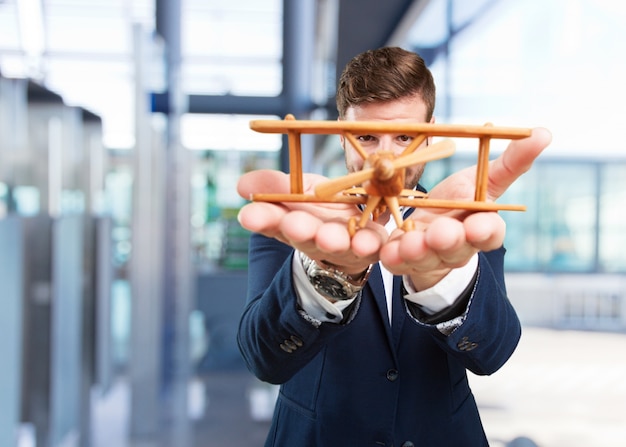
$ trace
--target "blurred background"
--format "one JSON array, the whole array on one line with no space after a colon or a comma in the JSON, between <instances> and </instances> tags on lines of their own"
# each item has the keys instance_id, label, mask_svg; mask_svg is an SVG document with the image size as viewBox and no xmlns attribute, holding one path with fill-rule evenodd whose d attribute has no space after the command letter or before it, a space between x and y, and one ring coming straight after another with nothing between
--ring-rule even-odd
<instances>
[{"instance_id":1,"label":"blurred background","mask_svg":"<svg viewBox=\"0 0 626 447\"><path fill-rule=\"evenodd\" d=\"M268 429L276 388L254 380L241 361L235 342L238 318L245 301L248 233L239 227L235 215L244 202L234 191L239 174L253 169L289 167L284 137L250 132L248 121L261 118L335 119L334 91L338 74L350 58L365 50L393 44L420 52L433 71L438 89L436 122L550 128L554 143L500 201L528 205L526 213L503 213L508 225L506 263L509 293L524 325L522 343L511 359L494 377L470 377L492 446L622 446L626 435L626 217L626 153L620 132L626 120L626 5L610 0L249 0L0 0L0 329L0 445L26 447L123 446L260 446ZM344 173L343 156L334 136L303 138L304 169L332 176ZM428 189L455 169L475 163L476 145L460 140L456 156L430 164L422 181ZM493 142L493 156L504 148Z\"/></svg>"}]
</instances>

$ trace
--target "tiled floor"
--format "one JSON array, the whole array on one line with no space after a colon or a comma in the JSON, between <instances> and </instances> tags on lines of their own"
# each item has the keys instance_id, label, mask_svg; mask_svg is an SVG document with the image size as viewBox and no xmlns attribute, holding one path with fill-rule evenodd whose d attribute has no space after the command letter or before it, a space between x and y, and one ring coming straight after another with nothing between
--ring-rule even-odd
<instances>
[{"instance_id":1,"label":"tiled floor","mask_svg":"<svg viewBox=\"0 0 626 447\"><path fill-rule=\"evenodd\" d=\"M490 377L470 377L486 430L492 447L531 445L522 443L512 444L513 439L525 437L531 439L540 447L622 447L626 435L626 334L602 333L525 328L521 343L514 355L502 369ZM188 446L175 441L153 440L136 440L129 442L126 435L128 390L123 381L119 382L107 398L94 411L94 447L261 447L269 426L269 422L256 420L251 416L250 391L260 384L246 371L213 372L202 377L200 386L191 387L197 395L189 400L195 407L192 412L199 418L192 423Z\"/></svg>"},{"instance_id":2,"label":"tiled floor","mask_svg":"<svg viewBox=\"0 0 626 447\"><path fill-rule=\"evenodd\" d=\"M93 433L94 447L251 447L262 446L269 426L269 421L252 418L248 393L260 383L248 372L240 370L217 372L205 375L191 390L189 401L194 419L190 426L190 432L186 434L185 440L170 439L171 435L166 428L164 436L148 439L128 439L128 406L130 394L127 383L122 379L117 382L105 399L100 400L94 409Z\"/></svg>"},{"instance_id":3,"label":"tiled floor","mask_svg":"<svg viewBox=\"0 0 626 447\"><path fill-rule=\"evenodd\" d=\"M486 431L493 447L503 446L514 437L523 435L532 439L541 447L621 447L626 445L626 334L573 331L561 331L533 328L526 328L516 352L502 369L490 377L470 377L472 388L478 402Z\"/></svg>"},{"instance_id":4,"label":"tiled floor","mask_svg":"<svg viewBox=\"0 0 626 447\"><path fill-rule=\"evenodd\" d=\"M194 437L194 447L231 447L235 446L248 447L262 446L269 428L269 420L265 421L254 420L251 415L249 394L257 384L256 380L247 372L240 372L236 373L217 373L209 375L204 378L208 400L204 417L195 424Z\"/></svg>"}]
</instances>

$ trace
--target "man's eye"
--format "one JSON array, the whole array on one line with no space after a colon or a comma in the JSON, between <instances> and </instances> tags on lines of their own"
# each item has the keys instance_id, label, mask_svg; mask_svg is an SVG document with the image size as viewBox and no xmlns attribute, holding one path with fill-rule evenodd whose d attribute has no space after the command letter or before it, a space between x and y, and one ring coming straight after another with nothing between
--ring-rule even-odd
<instances>
[{"instance_id":1,"label":"man's eye","mask_svg":"<svg viewBox=\"0 0 626 447\"><path fill-rule=\"evenodd\" d=\"M399 137L398 135L398 140L402 142L407 143L413 140L413 137L406 135L400 135Z\"/></svg>"},{"instance_id":2,"label":"man's eye","mask_svg":"<svg viewBox=\"0 0 626 447\"><path fill-rule=\"evenodd\" d=\"M362 142L369 142L373 141L374 137L371 135L361 135L357 137L357 141L358 140Z\"/></svg>"}]
</instances>

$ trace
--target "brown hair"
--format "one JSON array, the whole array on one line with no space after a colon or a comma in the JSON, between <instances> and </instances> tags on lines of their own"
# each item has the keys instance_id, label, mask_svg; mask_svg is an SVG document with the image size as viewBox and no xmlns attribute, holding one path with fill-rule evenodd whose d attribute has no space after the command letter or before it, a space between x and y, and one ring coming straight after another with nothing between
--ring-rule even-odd
<instances>
[{"instance_id":1,"label":"brown hair","mask_svg":"<svg viewBox=\"0 0 626 447\"><path fill-rule=\"evenodd\" d=\"M336 99L339 117L343 118L348 108L365 103L370 103L390 101L417 94L421 97L427 107L427 122L431 119L434 111L435 103L435 87L433 78L423 59L417 54L398 47L385 47L374 50L369 50L354 57L345 67L340 78L337 90Z\"/></svg>"}]
</instances>

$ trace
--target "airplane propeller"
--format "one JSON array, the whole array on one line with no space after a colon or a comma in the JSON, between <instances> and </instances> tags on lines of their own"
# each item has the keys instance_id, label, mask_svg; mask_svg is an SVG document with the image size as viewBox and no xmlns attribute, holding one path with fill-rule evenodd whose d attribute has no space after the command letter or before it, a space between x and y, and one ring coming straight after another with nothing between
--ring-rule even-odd
<instances>
[{"instance_id":1,"label":"airplane propeller","mask_svg":"<svg viewBox=\"0 0 626 447\"><path fill-rule=\"evenodd\" d=\"M404 155L402 155L392 161L392 166L394 170L403 169L415 165L451 156L455 151L455 145L452 139L445 139L439 142L420 150ZM376 168L367 168L344 176L321 183L315 187L315 195L319 197L325 197L336 194L341 191L369 180L375 175Z\"/></svg>"}]
</instances>

